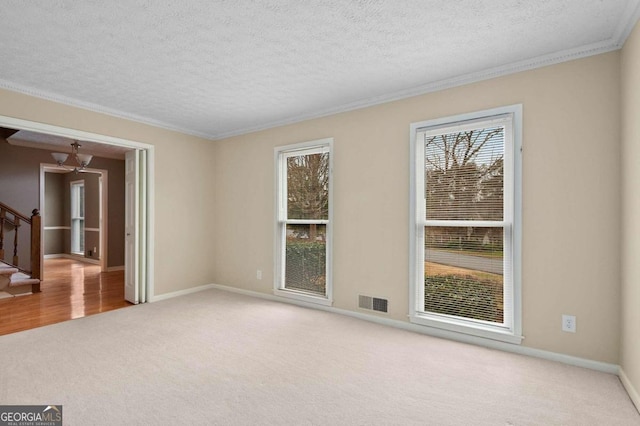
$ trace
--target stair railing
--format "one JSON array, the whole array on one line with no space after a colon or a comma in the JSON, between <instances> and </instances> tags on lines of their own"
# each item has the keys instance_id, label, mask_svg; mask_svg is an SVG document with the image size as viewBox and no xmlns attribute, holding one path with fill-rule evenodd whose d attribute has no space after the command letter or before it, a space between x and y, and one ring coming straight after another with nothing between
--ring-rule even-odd
<instances>
[{"instance_id":1,"label":"stair railing","mask_svg":"<svg viewBox=\"0 0 640 426\"><path fill-rule=\"evenodd\" d=\"M30 218L18 212L14 209L0 202L0 260L1 260L29 275L35 279L42 280L41 243L41 218L38 209L34 209ZM31 230L30 241L30 270L24 269L19 266L18 243L19 230L23 223L30 225ZM12 264L5 261L4 237L5 226L13 227L14 233ZM34 284L32 287L32 292L40 292L40 284Z\"/></svg>"}]
</instances>

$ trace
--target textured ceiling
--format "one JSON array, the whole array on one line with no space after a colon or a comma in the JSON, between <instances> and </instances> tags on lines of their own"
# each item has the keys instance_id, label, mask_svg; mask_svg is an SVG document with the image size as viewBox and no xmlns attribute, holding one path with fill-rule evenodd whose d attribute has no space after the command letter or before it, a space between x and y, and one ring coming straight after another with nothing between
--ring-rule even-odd
<instances>
[{"instance_id":1,"label":"textured ceiling","mask_svg":"<svg viewBox=\"0 0 640 426\"><path fill-rule=\"evenodd\" d=\"M30 0L1 0L0 5L0 87L214 139L391 100L530 68L620 48L639 15L639 0L312 0L191 0L158 2L150 0Z\"/></svg>"}]
</instances>

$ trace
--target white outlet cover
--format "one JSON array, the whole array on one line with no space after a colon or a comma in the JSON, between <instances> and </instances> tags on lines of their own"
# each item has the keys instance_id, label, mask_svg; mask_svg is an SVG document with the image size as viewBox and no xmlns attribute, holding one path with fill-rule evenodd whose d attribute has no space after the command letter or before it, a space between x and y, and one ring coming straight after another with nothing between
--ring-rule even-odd
<instances>
[{"instance_id":1,"label":"white outlet cover","mask_svg":"<svg viewBox=\"0 0 640 426\"><path fill-rule=\"evenodd\" d=\"M572 315L562 315L562 331L575 333L576 331L576 317Z\"/></svg>"}]
</instances>

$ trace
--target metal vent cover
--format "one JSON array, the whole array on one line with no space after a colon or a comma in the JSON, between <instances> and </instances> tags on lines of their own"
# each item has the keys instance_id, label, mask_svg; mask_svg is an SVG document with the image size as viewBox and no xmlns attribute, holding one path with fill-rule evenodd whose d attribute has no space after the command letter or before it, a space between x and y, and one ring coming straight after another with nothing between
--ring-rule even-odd
<instances>
[{"instance_id":1,"label":"metal vent cover","mask_svg":"<svg viewBox=\"0 0 640 426\"><path fill-rule=\"evenodd\" d=\"M388 300L386 299L371 297L372 296L359 295L359 302L358 304L359 308L381 312L388 312Z\"/></svg>"}]
</instances>

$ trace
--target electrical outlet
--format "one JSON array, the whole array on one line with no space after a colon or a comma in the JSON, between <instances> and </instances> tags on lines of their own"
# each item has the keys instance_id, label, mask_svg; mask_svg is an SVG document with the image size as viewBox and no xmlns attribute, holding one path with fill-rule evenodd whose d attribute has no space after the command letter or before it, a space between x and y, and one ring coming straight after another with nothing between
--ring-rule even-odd
<instances>
[{"instance_id":1,"label":"electrical outlet","mask_svg":"<svg viewBox=\"0 0 640 426\"><path fill-rule=\"evenodd\" d=\"M262 272L261 270L257 270L256 276L258 280L262 280Z\"/></svg>"},{"instance_id":2,"label":"electrical outlet","mask_svg":"<svg viewBox=\"0 0 640 426\"><path fill-rule=\"evenodd\" d=\"M576 331L576 317L572 315L564 315L563 313L562 318L562 331L575 333Z\"/></svg>"}]
</instances>

